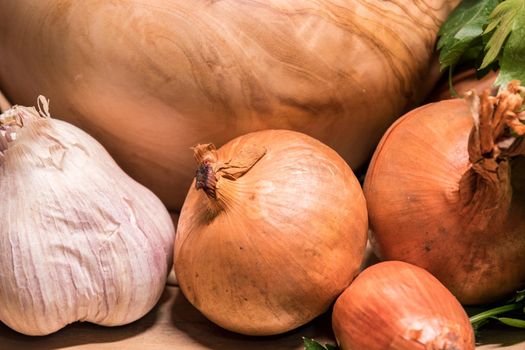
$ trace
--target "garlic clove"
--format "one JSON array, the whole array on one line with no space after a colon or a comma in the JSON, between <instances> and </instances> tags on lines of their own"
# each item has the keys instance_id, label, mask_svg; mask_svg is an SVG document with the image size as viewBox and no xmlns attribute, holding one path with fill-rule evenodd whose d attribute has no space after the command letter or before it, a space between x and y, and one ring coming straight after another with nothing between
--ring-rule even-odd
<instances>
[{"instance_id":1,"label":"garlic clove","mask_svg":"<svg viewBox=\"0 0 525 350\"><path fill-rule=\"evenodd\" d=\"M86 321L108 326L130 323L144 315L156 304L163 290L172 260L174 229L170 216L160 201L150 191L133 180L120 169L101 145L83 131L65 122L37 115L36 109L17 106L13 108L23 120L24 126L16 131L16 136L5 137L2 144L9 145L0 164L0 217L4 218L0 230L0 320L15 330L30 335L45 335L56 331L72 322Z\"/></svg>"}]
</instances>

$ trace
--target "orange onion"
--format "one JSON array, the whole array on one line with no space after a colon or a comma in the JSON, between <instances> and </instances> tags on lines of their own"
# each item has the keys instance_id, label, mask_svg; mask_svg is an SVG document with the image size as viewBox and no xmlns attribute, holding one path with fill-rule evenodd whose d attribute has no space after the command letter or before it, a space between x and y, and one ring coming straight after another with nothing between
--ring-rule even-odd
<instances>
[{"instance_id":1,"label":"orange onion","mask_svg":"<svg viewBox=\"0 0 525 350\"><path fill-rule=\"evenodd\" d=\"M407 114L395 123L384 136L374 155L367 174L364 189L369 211L372 246L381 259L406 261L425 268L435 276L464 304L477 304L494 301L524 286L525 282L525 166L523 135L525 131L522 109L524 90L517 82L513 82L495 98L486 90L480 98L474 93L470 94L468 102L462 99L448 100L424 106Z\"/></svg>"},{"instance_id":2,"label":"orange onion","mask_svg":"<svg viewBox=\"0 0 525 350\"><path fill-rule=\"evenodd\" d=\"M390 261L374 265L364 270L336 301L332 316L333 330L342 350L469 350L475 348L473 331L467 315L456 298L434 277L423 269L407 263L396 261Z\"/></svg>"},{"instance_id":3,"label":"orange onion","mask_svg":"<svg viewBox=\"0 0 525 350\"><path fill-rule=\"evenodd\" d=\"M180 215L175 244L175 269L180 288L191 303L213 322L229 330L250 335L267 335L281 333L302 325L328 309L337 296L348 286L357 273L364 254L367 232L367 211L361 188L351 169L337 153L317 140L295 131L271 130L247 134L231 141L218 150L212 145L200 145L195 148L195 157L199 165L194 183L189 191Z\"/></svg>"},{"instance_id":4,"label":"orange onion","mask_svg":"<svg viewBox=\"0 0 525 350\"><path fill-rule=\"evenodd\" d=\"M397 116L422 100L439 78L439 66L434 50L437 33L441 23L460 0L395 1L363 0L344 1L336 0L263 0L241 1L167 0L87 1L55 0L0 1L0 86L13 103L30 104L41 93L53 99L56 114L88 132L103 144L127 173L157 194L169 209L179 211L193 176L193 160L187 149L197 143L210 142L221 145L239 135L263 129L291 129L309 134L333 148L355 168L367 162L380 137Z\"/></svg>"}]
</instances>

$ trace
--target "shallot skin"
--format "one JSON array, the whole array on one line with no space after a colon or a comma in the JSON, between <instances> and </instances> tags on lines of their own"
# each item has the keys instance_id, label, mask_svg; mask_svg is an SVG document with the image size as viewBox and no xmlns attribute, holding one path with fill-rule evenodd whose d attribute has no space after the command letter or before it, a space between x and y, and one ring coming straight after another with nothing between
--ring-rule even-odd
<instances>
[{"instance_id":1,"label":"shallot skin","mask_svg":"<svg viewBox=\"0 0 525 350\"><path fill-rule=\"evenodd\" d=\"M195 188L195 181L188 194L180 215L175 244L175 268L180 287L188 300L208 318L224 328L240 333L252 335L266 335L282 333L304 324L328 309L337 296L348 286L357 273L364 254L368 224L366 206L360 185L349 167L337 153L313 138L300 133L282 130L269 130L245 135L231 141L217 151L218 162L226 162L237 157L249 144L265 147L266 153L241 177L234 181L222 177L217 180L216 198L223 201L223 209L216 213L210 212L210 203L217 201Z\"/></svg>"},{"instance_id":2,"label":"shallot skin","mask_svg":"<svg viewBox=\"0 0 525 350\"><path fill-rule=\"evenodd\" d=\"M457 300L439 281L426 271L413 265L397 261L390 261L374 265L363 271L336 301L332 317L334 333L342 350L469 350L475 348L473 330L465 312Z\"/></svg>"},{"instance_id":3,"label":"shallot skin","mask_svg":"<svg viewBox=\"0 0 525 350\"><path fill-rule=\"evenodd\" d=\"M485 209L480 209L486 188L480 188L472 171L468 150L469 136L474 124L469 105L463 100L455 99L426 105L407 114L396 122L384 136L375 153L369 168L364 187L369 213L372 245L380 258L386 260L402 260L425 268L435 276L464 304L478 304L494 301L515 291L525 284L525 200L523 181L525 173L525 163L522 156L509 159L512 199L507 207L495 200L489 209L498 213L490 217Z\"/></svg>"}]
</instances>

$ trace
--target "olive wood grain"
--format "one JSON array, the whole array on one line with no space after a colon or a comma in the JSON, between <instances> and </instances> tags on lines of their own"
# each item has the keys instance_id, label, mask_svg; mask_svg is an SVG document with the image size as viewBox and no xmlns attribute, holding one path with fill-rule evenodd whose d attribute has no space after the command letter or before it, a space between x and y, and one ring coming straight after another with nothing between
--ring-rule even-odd
<instances>
[{"instance_id":1,"label":"olive wood grain","mask_svg":"<svg viewBox=\"0 0 525 350\"><path fill-rule=\"evenodd\" d=\"M129 174L157 194L170 209L179 210L195 172L195 165L189 148L199 143L215 143L218 147L236 136L261 129L290 129L306 133L333 147L353 168L363 165L382 134L395 118L422 99L441 75L434 51L437 30L459 0L322 0L308 1L286 0L214 1L160 0L142 1L0 0L0 86L13 103L31 105L40 93L50 98L53 113L85 130L102 143Z\"/></svg>"}]
</instances>

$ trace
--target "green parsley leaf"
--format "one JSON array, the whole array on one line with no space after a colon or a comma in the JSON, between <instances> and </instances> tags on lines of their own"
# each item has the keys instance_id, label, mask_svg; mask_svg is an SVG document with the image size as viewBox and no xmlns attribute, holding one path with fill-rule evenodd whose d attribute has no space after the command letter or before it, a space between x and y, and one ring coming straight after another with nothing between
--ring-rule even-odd
<instances>
[{"instance_id":1,"label":"green parsley leaf","mask_svg":"<svg viewBox=\"0 0 525 350\"><path fill-rule=\"evenodd\" d=\"M506 0L498 5L490 15L490 22L482 34L486 35L494 31L494 32L488 41L486 47L487 52L486 53L484 59L480 68L484 68L497 59L505 41L511 32L516 29L515 22L516 19L525 8L525 2L522 0Z\"/></svg>"},{"instance_id":2,"label":"green parsley leaf","mask_svg":"<svg viewBox=\"0 0 525 350\"><path fill-rule=\"evenodd\" d=\"M449 74L451 77L453 68L459 64L476 68L479 77L491 70L499 70L498 78L494 84L504 86L512 80L519 80L525 83L525 31L525 0L464 0L452 13L442 26L438 34L440 36L437 47L440 51L440 59L441 69L450 68Z\"/></svg>"},{"instance_id":3,"label":"green parsley leaf","mask_svg":"<svg viewBox=\"0 0 525 350\"><path fill-rule=\"evenodd\" d=\"M511 19L504 21L502 18L500 26L495 32L491 39L496 36L500 28L506 26L510 27L510 33L504 45L502 54L499 59L500 69L500 73L495 83L497 85L505 85L512 80L517 79L525 84L525 45L524 41L525 35L525 1L521 0L509 0L499 5L510 4L507 6L513 6L507 10L508 18L512 18L512 23L508 24ZM488 57L489 50L485 58Z\"/></svg>"},{"instance_id":4,"label":"green parsley leaf","mask_svg":"<svg viewBox=\"0 0 525 350\"><path fill-rule=\"evenodd\" d=\"M514 297L508 300L506 304L495 307L476 314L469 318L476 334L486 323L493 319L510 326L521 328L525 328L525 290L521 290L516 293ZM505 315L504 317L500 317L500 315Z\"/></svg>"},{"instance_id":5,"label":"green parsley leaf","mask_svg":"<svg viewBox=\"0 0 525 350\"><path fill-rule=\"evenodd\" d=\"M304 349L305 350L340 350L337 346L329 344L325 344L325 346L322 345L318 342L312 339L310 339L303 337Z\"/></svg>"},{"instance_id":6,"label":"green parsley leaf","mask_svg":"<svg viewBox=\"0 0 525 350\"><path fill-rule=\"evenodd\" d=\"M521 301L525 300L525 290L521 290L516 293L516 295L511 301L517 302L521 302Z\"/></svg>"},{"instance_id":7,"label":"green parsley leaf","mask_svg":"<svg viewBox=\"0 0 525 350\"><path fill-rule=\"evenodd\" d=\"M525 320L521 319L512 318L504 317L492 317L495 319L506 325L518 328L525 328Z\"/></svg>"},{"instance_id":8,"label":"green parsley leaf","mask_svg":"<svg viewBox=\"0 0 525 350\"><path fill-rule=\"evenodd\" d=\"M464 0L450 15L442 26L438 34L440 37L436 48L440 49L440 58L441 69L454 66L458 63L466 52L469 52L469 56L473 55L472 50L475 50L474 56L480 56L483 52L483 46L479 45L479 39L483 33L483 29L488 23L489 19L489 15L498 4L499 0Z\"/></svg>"}]
</instances>

